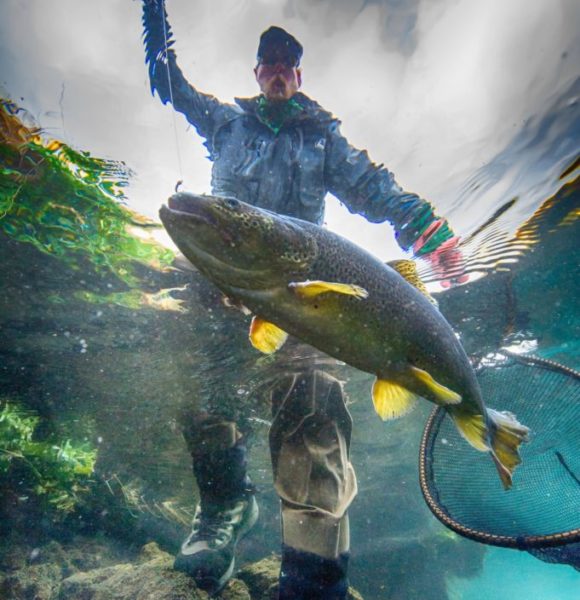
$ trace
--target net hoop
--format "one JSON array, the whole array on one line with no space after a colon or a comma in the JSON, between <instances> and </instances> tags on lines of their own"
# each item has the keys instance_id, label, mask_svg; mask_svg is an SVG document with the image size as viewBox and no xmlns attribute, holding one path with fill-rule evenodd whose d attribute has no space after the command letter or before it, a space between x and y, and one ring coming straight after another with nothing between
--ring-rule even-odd
<instances>
[{"instance_id":1,"label":"net hoop","mask_svg":"<svg viewBox=\"0 0 580 600\"><path fill-rule=\"evenodd\" d=\"M495 546L525 550L561 546L573 543L580 542L580 527L568 531L546 535L530 535L514 536L494 534L469 527L453 518L437 500L438 493L434 485L432 450L438 435L440 425L446 414L444 407L436 407L428 418L421 441L419 461L419 481L423 496L430 510L441 523L459 535L481 543ZM573 378L580 384L580 372L555 362L540 357L519 355L506 351L501 352L517 362L558 372Z\"/></svg>"}]
</instances>

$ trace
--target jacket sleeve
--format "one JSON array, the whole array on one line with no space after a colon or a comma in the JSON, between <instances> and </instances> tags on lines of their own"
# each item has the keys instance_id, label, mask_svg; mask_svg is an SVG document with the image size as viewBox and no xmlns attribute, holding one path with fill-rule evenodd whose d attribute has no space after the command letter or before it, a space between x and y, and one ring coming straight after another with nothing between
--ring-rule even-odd
<instances>
[{"instance_id":1,"label":"jacket sleeve","mask_svg":"<svg viewBox=\"0 0 580 600\"><path fill-rule=\"evenodd\" d=\"M350 212L360 214L369 221L377 223L388 221L394 226L396 239L401 249L408 250L427 228L438 219L431 204L417 195L403 190L395 180L393 174L382 165L378 165L372 162L366 151L357 149L350 145L339 129L339 122L334 120L330 127L325 167L325 175L329 191L345 204ZM446 226L440 241L453 237L453 232Z\"/></svg>"},{"instance_id":2,"label":"jacket sleeve","mask_svg":"<svg viewBox=\"0 0 580 600\"><path fill-rule=\"evenodd\" d=\"M195 128L200 135L210 142L218 122L220 122L225 105L213 96L199 92L187 82L181 70L177 65L175 52L172 47L174 43L172 32L168 22L164 4L164 0L143 0L143 15L142 19L144 30L143 37L145 48L145 61L147 62L152 95L156 90L163 104L171 102L176 110L182 113Z\"/></svg>"}]
</instances>

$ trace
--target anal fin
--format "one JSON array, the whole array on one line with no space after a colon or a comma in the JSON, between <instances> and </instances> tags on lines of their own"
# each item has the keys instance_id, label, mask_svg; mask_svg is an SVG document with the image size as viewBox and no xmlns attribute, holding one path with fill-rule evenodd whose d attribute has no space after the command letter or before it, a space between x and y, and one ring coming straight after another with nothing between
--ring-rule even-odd
<instances>
[{"instance_id":1,"label":"anal fin","mask_svg":"<svg viewBox=\"0 0 580 600\"><path fill-rule=\"evenodd\" d=\"M373 386L372 393L373 401L376 412L383 420L389 420L401 417L409 412L414 407L419 396L396 383L395 382L377 378Z\"/></svg>"},{"instance_id":2,"label":"anal fin","mask_svg":"<svg viewBox=\"0 0 580 600\"><path fill-rule=\"evenodd\" d=\"M429 391L435 399L436 403L443 406L459 404L462 400L462 396L436 381L428 372L411 365L410 370L413 377L421 382Z\"/></svg>"},{"instance_id":3,"label":"anal fin","mask_svg":"<svg viewBox=\"0 0 580 600\"><path fill-rule=\"evenodd\" d=\"M265 354L271 354L278 350L285 342L288 336L287 333L274 324L254 315L250 327L249 338L252 345L258 350Z\"/></svg>"}]
</instances>

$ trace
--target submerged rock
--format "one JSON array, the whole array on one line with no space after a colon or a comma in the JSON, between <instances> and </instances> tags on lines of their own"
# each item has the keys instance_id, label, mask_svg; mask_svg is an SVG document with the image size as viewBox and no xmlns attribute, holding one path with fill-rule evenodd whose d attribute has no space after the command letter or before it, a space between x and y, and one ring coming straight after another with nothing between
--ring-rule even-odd
<instances>
[{"instance_id":1,"label":"submerged rock","mask_svg":"<svg viewBox=\"0 0 580 600\"><path fill-rule=\"evenodd\" d=\"M245 583L256 594L252 597L262 600L269 600L276 597L278 581L278 576L280 568L280 560L278 556L273 555L258 562L248 565L241 569L237 575L239 579Z\"/></svg>"},{"instance_id":2,"label":"submerged rock","mask_svg":"<svg viewBox=\"0 0 580 600\"><path fill-rule=\"evenodd\" d=\"M110 540L78 538L66 543L54 541L34 544L14 536L0 538L0 598L15 599L54 600L64 579L78 572L102 568L129 559L131 552Z\"/></svg>"},{"instance_id":3,"label":"submerged rock","mask_svg":"<svg viewBox=\"0 0 580 600\"><path fill-rule=\"evenodd\" d=\"M211 597L197 588L193 579L182 573L173 570L173 556L162 550L153 542L146 544L139 553L120 548L114 541L81 538L62 544L54 540L35 548L14 540L5 540L0 547L0 597L8 599L67 600L207 600ZM276 600L277 588L280 565L280 558L273 555L260 561L244 566L218 597L222 600ZM348 600L362 600L361 596L351 588L348 596Z\"/></svg>"},{"instance_id":4,"label":"submerged rock","mask_svg":"<svg viewBox=\"0 0 580 600\"><path fill-rule=\"evenodd\" d=\"M173 557L160 550L154 542L144 547L142 552L135 562L128 562L77 573L63 580L54 600L64 600L72 598L81 598L85 600L187 600L204 600L209 597L205 592L199 591L192 579L172 569Z\"/></svg>"}]
</instances>

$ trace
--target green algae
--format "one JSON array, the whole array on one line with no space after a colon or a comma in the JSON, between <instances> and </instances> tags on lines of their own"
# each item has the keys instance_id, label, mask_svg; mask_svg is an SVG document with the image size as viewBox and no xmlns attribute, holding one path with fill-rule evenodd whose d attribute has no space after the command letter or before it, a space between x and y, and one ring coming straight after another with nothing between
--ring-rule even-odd
<instances>
[{"instance_id":1,"label":"green algae","mask_svg":"<svg viewBox=\"0 0 580 600\"><path fill-rule=\"evenodd\" d=\"M116 292L109 294L99 294L87 291L80 291L75 293L74 297L93 304L100 304L113 305L135 310L146 306L155 308L161 310L168 310L176 312L187 312L187 310L183 305L184 301L173 298L169 293L173 291L182 291L186 289L186 285L181 287L171 288L161 290L155 293L147 293L138 289L134 289L127 292ZM57 303L65 302L63 298L54 296L53 302Z\"/></svg>"},{"instance_id":2,"label":"green algae","mask_svg":"<svg viewBox=\"0 0 580 600\"><path fill-rule=\"evenodd\" d=\"M81 500L82 495L90 491L90 482L94 469L98 452L85 443L80 443L67 439L58 439L53 435L42 438L37 434L41 420L39 416L6 400L0 400L0 485L5 490L13 489L22 497L31 494L40 499L45 506L62 513L69 513L75 509Z\"/></svg>"},{"instance_id":3,"label":"green algae","mask_svg":"<svg viewBox=\"0 0 580 600\"><path fill-rule=\"evenodd\" d=\"M45 140L38 128L25 123L25 113L11 102L0 99L0 229L15 240L32 245L40 251L54 256L67 264L70 269L79 270L88 262L97 274L104 275L112 274L123 284L131 288L140 287L139 266L144 265L159 270L168 267L175 256L174 252L149 239L142 239L131 232L134 227L144 230L158 225L146 221L123 205L123 190L131 173L123 163L93 157L87 152L80 152L57 140Z\"/></svg>"}]
</instances>

